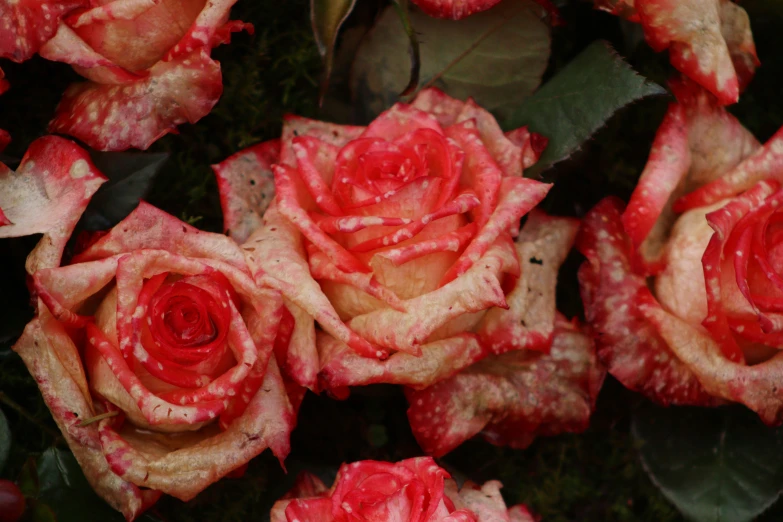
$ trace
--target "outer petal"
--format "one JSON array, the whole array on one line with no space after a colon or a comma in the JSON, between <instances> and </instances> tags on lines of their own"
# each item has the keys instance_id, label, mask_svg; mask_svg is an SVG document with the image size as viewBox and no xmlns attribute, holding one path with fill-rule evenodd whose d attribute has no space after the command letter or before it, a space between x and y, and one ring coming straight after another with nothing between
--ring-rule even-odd
<instances>
[{"instance_id":1,"label":"outer petal","mask_svg":"<svg viewBox=\"0 0 783 522\"><path fill-rule=\"evenodd\" d=\"M657 50L669 48L672 65L715 94L723 104L735 103L739 96L739 82L728 47L722 33L720 0L636 0L635 5L645 31L645 36L652 47Z\"/></svg>"},{"instance_id":2,"label":"outer petal","mask_svg":"<svg viewBox=\"0 0 783 522\"><path fill-rule=\"evenodd\" d=\"M580 223L575 219L550 217L540 211L533 210L529 215L516 243L516 252L521 264L521 275L514 288L507 296L508 309L494 308L488 311L478 330L481 340L496 354L520 348L548 351L554 330L556 309L555 296L558 271L573 244Z\"/></svg>"},{"instance_id":3,"label":"outer petal","mask_svg":"<svg viewBox=\"0 0 783 522\"><path fill-rule=\"evenodd\" d=\"M278 161L280 156L280 140L270 140L238 152L212 168L216 176L224 221L224 232L241 244L263 223L261 217L275 196L274 177L272 165Z\"/></svg>"},{"instance_id":4,"label":"outer petal","mask_svg":"<svg viewBox=\"0 0 783 522\"><path fill-rule=\"evenodd\" d=\"M427 14L434 17L457 20L488 9L500 2L500 0L413 0L413 2L423 10Z\"/></svg>"},{"instance_id":5,"label":"outer petal","mask_svg":"<svg viewBox=\"0 0 783 522\"><path fill-rule=\"evenodd\" d=\"M61 17L78 7L88 4L88 0L1 0L0 5L0 57L7 58L17 62L25 61L37 53L41 45L51 38L57 30Z\"/></svg>"},{"instance_id":6,"label":"outer petal","mask_svg":"<svg viewBox=\"0 0 783 522\"><path fill-rule=\"evenodd\" d=\"M518 350L486 358L451 378L421 391L408 390L406 394L410 404L408 415L415 437L426 453L441 457L483 430L485 437L490 443L518 448L527 447L538 434L549 435L566 431L581 431L587 427L604 374L599 368L591 340L566 321L560 320L549 355L523 350Z\"/></svg>"},{"instance_id":7,"label":"outer petal","mask_svg":"<svg viewBox=\"0 0 783 522\"><path fill-rule=\"evenodd\" d=\"M383 361L358 355L342 343L327 335L319 335L318 344L322 361L321 376L325 388L335 390L343 387L382 383L402 384L417 389L424 388L452 375L485 357L489 352L475 335L467 333L425 344L421 348L421 355L416 356L405 352L396 352Z\"/></svg>"},{"instance_id":8,"label":"outer petal","mask_svg":"<svg viewBox=\"0 0 783 522\"><path fill-rule=\"evenodd\" d=\"M640 313L639 299L647 290L645 277L633 273L630 263L630 242L622 227L621 218L622 204L610 197L601 202L584 217L582 229L577 239L577 247L588 259L579 270L580 287L587 321L595 337L599 356L611 374L630 389L642 392L651 399L664 404L715 405L716 401L703 387L690 368L674 355L657 331Z\"/></svg>"},{"instance_id":9,"label":"outer petal","mask_svg":"<svg viewBox=\"0 0 783 522\"><path fill-rule=\"evenodd\" d=\"M186 55L182 55L168 62L160 62L151 68L146 79L122 85L107 85L85 82L72 85L66 92L49 127L52 132L59 132L75 136L94 148L102 150L124 150L132 147L145 149L162 136L175 130L177 125L187 122L194 123L207 114L217 102L222 92L222 79L219 64L210 58L207 49L199 48Z\"/></svg>"},{"instance_id":10,"label":"outer petal","mask_svg":"<svg viewBox=\"0 0 783 522\"><path fill-rule=\"evenodd\" d=\"M0 227L0 238L21 236L40 233L45 235L27 260L27 269L30 274L39 269L58 266L65 246L77 222L93 194L106 179L93 165L87 152L68 140L52 136L47 136L33 141L15 173L0 163L0 208L10 224Z\"/></svg>"},{"instance_id":11,"label":"outer petal","mask_svg":"<svg viewBox=\"0 0 783 522\"><path fill-rule=\"evenodd\" d=\"M143 201L136 209L104 236L86 250L74 258L74 262L81 263L146 249L166 250L188 258L218 259L230 264L236 268L247 272L244 254L234 241L222 235L199 230L185 223L165 212Z\"/></svg>"},{"instance_id":12,"label":"outer petal","mask_svg":"<svg viewBox=\"0 0 783 522\"><path fill-rule=\"evenodd\" d=\"M159 492L140 489L112 472L100 447L97 424L79 427L80 420L92 417L96 415L87 387L78 351L61 325L50 316L44 306L39 306L39 317L28 324L23 335L14 347L35 379L51 413L88 480L97 493L130 521L158 499Z\"/></svg>"},{"instance_id":13,"label":"outer petal","mask_svg":"<svg viewBox=\"0 0 783 522\"><path fill-rule=\"evenodd\" d=\"M269 363L263 385L251 400L242 416L232 422L225 431L191 445L160 455L158 445L148 437L134 437L132 432L125 430L118 433L112 425L112 418L100 422L101 445L112 470L124 479L140 486L159 490L185 501L192 499L195 495L233 470L243 465L270 446L281 460L288 452L288 437L295 424L293 409L286 395L284 384L273 358Z\"/></svg>"},{"instance_id":14,"label":"outer petal","mask_svg":"<svg viewBox=\"0 0 783 522\"><path fill-rule=\"evenodd\" d=\"M512 522L516 519L511 518L511 511L507 509L500 491L502 484L496 480L489 481L480 486L467 480L459 490L454 480L447 480L445 486L445 493L453 503L456 509L462 509L474 513L477 517L478 522ZM518 505L514 510L519 512L523 507Z\"/></svg>"}]
</instances>

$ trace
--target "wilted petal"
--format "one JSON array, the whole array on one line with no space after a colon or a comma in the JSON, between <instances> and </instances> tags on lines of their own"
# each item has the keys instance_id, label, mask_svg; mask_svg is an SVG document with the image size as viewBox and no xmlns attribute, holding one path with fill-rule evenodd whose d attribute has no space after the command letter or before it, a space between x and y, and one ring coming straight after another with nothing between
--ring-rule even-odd
<instances>
[{"instance_id":1,"label":"wilted petal","mask_svg":"<svg viewBox=\"0 0 783 522\"><path fill-rule=\"evenodd\" d=\"M280 140L270 140L240 151L218 164L211 166L217 179L224 222L223 226L224 232L241 244L262 224L262 215L274 198L275 192L273 166L280 158Z\"/></svg>"},{"instance_id":2,"label":"wilted petal","mask_svg":"<svg viewBox=\"0 0 783 522\"><path fill-rule=\"evenodd\" d=\"M527 447L537 435L583 430L587 427L604 374L598 367L592 340L565 320L559 320L550 354L518 349L498 356L490 356L455 375L421 391L408 390L406 394L410 404L408 417L418 442L427 453L437 456L446 454L471 437L483 431L484 437L491 443L519 448Z\"/></svg>"},{"instance_id":3,"label":"wilted petal","mask_svg":"<svg viewBox=\"0 0 783 522\"><path fill-rule=\"evenodd\" d=\"M167 62L159 62L149 69L149 75L146 79L121 85L112 85L84 82L72 85L66 92L49 127L51 131L69 134L101 150L124 150L130 148L146 149L160 137L175 130L177 125L187 122L194 123L210 112L222 93L222 78L219 64L210 58L207 50L200 48Z\"/></svg>"},{"instance_id":4,"label":"wilted petal","mask_svg":"<svg viewBox=\"0 0 783 522\"><path fill-rule=\"evenodd\" d=\"M28 258L26 264L29 274L39 269L58 266L65 246L77 222L93 194L106 179L93 165L87 152L70 141L55 136L46 136L32 142L15 173L0 163L0 208L10 224L0 227L0 237L15 237L43 233L42 239Z\"/></svg>"}]
</instances>

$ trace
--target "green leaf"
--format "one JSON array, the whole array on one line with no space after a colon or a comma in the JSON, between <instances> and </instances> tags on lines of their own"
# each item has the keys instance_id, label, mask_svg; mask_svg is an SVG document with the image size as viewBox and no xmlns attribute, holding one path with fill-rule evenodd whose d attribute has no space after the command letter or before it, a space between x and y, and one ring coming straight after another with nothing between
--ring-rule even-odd
<instances>
[{"instance_id":1,"label":"green leaf","mask_svg":"<svg viewBox=\"0 0 783 522\"><path fill-rule=\"evenodd\" d=\"M91 200L80 221L78 228L88 230L102 230L110 228L127 216L147 193L155 176L168 158L168 153L123 152L92 152L91 157L96 166L109 180L101 186Z\"/></svg>"},{"instance_id":2,"label":"green leaf","mask_svg":"<svg viewBox=\"0 0 783 522\"><path fill-rule=\"evenodd\" d=\"M396 8L405 32L409 40L410 70L409 81L407 85L399 95L404 96L414 93L418 86L421 68L420 47L415 31L411 23L408 0L394 0L394 5Z\"/></svg>"},{"instance_id":3,"label":"green leaf","mask_svg":"<svg viewBox=\"0 0 783 522\"><path fill-rule=\"evenodd\" d=\"M527 125L530 130L541 134L550 139L547 147L538 162L525 173L535 176L553 164L570 156L620 109L633 102L648 96L664 94L664 89L640 76L604 42L598 40L589 46L539 90L511 113L504 126L510 129Z\"/></svg>"},{"instance_id":4,"label":"green leaf","mask_svg":"<svg viewBox=\"0 0 783 522\"><path fill-rule=\"evenodd\" d=\"M409 14L410 22L419 38L421 65L420 75L422 86L434 86L457 98L464 99L471 95L481 105L491 110L517 104L532 93L539 84L548 61L550 50L549 26L542 20L542 10L530 0L508 0L493 8L458 21L445 20L430 17L414 9ZM360 102L361 119L369 120L399 100L401 92L405 89L410 70L409 48L410 40L394 6L390 6L381 15L358 49L351 73L351 87L355 101Z\"/></svg>"},{"instance_id":5,"label":"green leaf","mask_svg":"<svg viewBox=\"0 0 783 522\"><path fill-rule=\"evenodd\" d=\"M77 461L71 452L54 448L50 448L43 453L38 462L39 500L47 505L54 511L58 522L120 522L124 520L121 514L115 511L94 492L85 477Z\"/></svg>"},{"instance_id":6,"label":"green leaf","mask_svg":"<svg viewBox=\"0 0 783 522\"><path fill-rule=\"evenodd\" d=\"M0 474L3 471L9 455L11 447L11 433L6 416L1 409L0 412Z\"/></svg>"},{"instance_id":7,"label":"green leaf","mask_svg":"<svg viewBox=\"0 0 783 522\"><path fill-rule=\"evenodd\" d=\"M632 433L637 442L642 463L653 481L663 493L687 518L700 522L744 522L752 520L775 502L783 488L783 428L773 429L764 425L756 414L745 408L737 406L710 409L677 407L666 408L649 406L641 409L634 414Z\"/></svg>"},{"instance_id":8,"label":"green leaf","mask_svg":"<svg viewBox=\"0 0 783 522\"><path fill-rule=\"evenodd\" d=\"M324 63L324 70L320 88L319 100L322 102L328 88L328 84L332 69L334 57L334 50L339 30L355 6L357 0L310 0L310 13L312 27L318 49Z\"/></svg>"}]
</instances>

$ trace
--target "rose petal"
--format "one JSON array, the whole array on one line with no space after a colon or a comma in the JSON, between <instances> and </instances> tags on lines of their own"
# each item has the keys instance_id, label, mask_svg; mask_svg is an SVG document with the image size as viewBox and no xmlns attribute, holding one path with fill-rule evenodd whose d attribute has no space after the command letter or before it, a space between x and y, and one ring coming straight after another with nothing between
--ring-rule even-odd
<instances>
[{"instance_id":1,"label":"rose petal","mask_svg":"<svg viewBox=\"0 0 783 522\"><path fill-rule=\"evenodd\" d=\"M523 168L521 147L507 137L503 132L494 116L489 111L479 106L471 97L465 104L457 119L457 123L465 122L471 120L475 121L476 128L485 146L505 176L521 177Z\"/></svg>"},{"instance_id":2,"label":"rose petal","mask_svg":"<svg viewBox=\"0 0 783 522\"><path fill-rule=\"evenodd\" d=\"M296 157L299 175L316 205L330 216L340 216L342 211L329 188L332 181L334 165L337 157L338 149L330 144L308 136L293 138L291 146Z\"/></svg>"},{"instance_id":3,"label":"rose petal","mask_svg":"<svg viewBox=\"0 0 783 522\"><path fill-rule=\"evenodd\" d=\"M46 41L50 39L56 32L62 16L79 7L88 4L87 0L1 0L0 5L0 53L0 57L8 58L16 62L22 62L32 57Z\"/></svg>"},{"instance_id":4,"label":"rose petal","mask_svg":"<svg viewBox=\"0 0 783 522\"><path fill-rule=\"evenodd\" d=\"M378 253L377 256L387 259L395 266L399 266L419 258L438 252L459 252L475 237L476 227L475 223L470 223L454 231L430 240L426 240L415 242L387 250Z\"/></svg>"},{"instance_id":5,"label":"rose petal","mask_svg":"<svg viewBox=\"0 0 783 522\"><path fill-rule=\"evenodd\" d=\"M314 138L338 148L342 148L351 141L358 138L364 131L365 127L336 124L289 114L284 117L283 128L281 136L281 162L292 167L296 167L296 157L292 146L294 137L307 136Z\"/></svg>"},{"instance_id":6,"label":"rose petal","mask_svg":"<svg viewBox=\"0 0 783 522\"><path fill-rule=\"evenodd\" d=\"M521 448L527 447L538 434L549 435L566 431L581 431L586 429L604 374L598 367L592 341L567 321L561 320L558 324L550 354L519 350L488 357L446 380L420 391L406 390L410 406L408 415L414 435L424 451L435 456L442 456L483 430L485 438L491 443Z\"/></svg>"},{"instance_id":7,"label":"rose petal","mask_svg":"<svg viewBox=\"0 0 783 522\"><path fill-rule=\"evenodd\" d=\"M130 148L146 149L161 136L175 131L177 125L187 122L194 123L210 112L222 93L222 83L219 63L210 58L206 49L200 48L167 62L159 62L149 69L149 78L122 85L109 85L87 82L73 84L65 93L49 126L50 131L69 134L100 150L124 150Z\"/></svg>"},{"instance_id":8,"label":"rose petal","mask_svg":"<svg viewBox=\"0 0 783 522\"><path fill-rule=\"evenodd\" d=\"M783 397L778 384L783 376L783 352L766 361L752 366L732 362L725 358L719 345L712 338L696 328L663 310L650 296L642 301L640 308L645 318L653 324L673 352L693 371L708 393L714 397L742 403L758 413L764 422L771 425L780 424L783 419Z\"/></svg>"},{"instance_id":9,"label":"rose petal","mask_svg":"<svg viewBox=\"0 0 783 522\"><path fill-rule=\"evenodd\" d=\"M32 142L15 173L0 163L0 207L10 224L0 227L0 237L15 237L39 233L45 235L28 258L26 265L28 272L32 274L38 269L58 266L65 246L77 222L93 194L106 179L93 165L87 152L70 141L55 136L46 136Z\"/></svg>"},{"instance_id":10,"label":"rose petal","mask_svg":"<svg viewBox=\"0 0 783 522\"><path fill-rule=\"evenodd\" d=\"M725 40L721 32L722 28L720 0L637 0L635 4L649 44L657 51L669 48L672 65L716 95L723 104L735 103L739 96L739 81Z\"/></svg>"},{"instance_id":11,"label":"rose petal","mask_svg":"<svg viewBox=\"0 0 783 522\"><path fill-rule=\"evenodd\" d=\"M212 166L217 179L224 222L224 232L240 244L246 241L253 231L261 226L263 213L274 198L275 191L272 165L279 160L280 152L280 140L269 140L236 153L220 163Z\"/></svg>"},{"instance_id":12,"label":"rose petal","mask_svg":"<svg viewBox=\"0 0 783 522\"><path fill-rule=\"evenodd\" d=\"M360 136L364 138L380 138L387 141L393 141L408 133L423 129L430 129L442 135L443 130L434 116L403 103L397 103L376 117Z\"/></svg>"},{"instance_id":13,"label":"rose petal","mask_svg":"<svg viewBox=\"0 0 783 522\"><path fill-rule=\"evenodd\" d=\"M101 450L96 424L80 427L80 421L96 416L83 372L79 353L66 332L48 313L45 307L39 305L39 316L28 324L23 335L14 346L14 350L21 356L30 372L36 380L42 395L53 417L89 482L98 494L115 509L122 512L128 520L135 518L158 499L160 492L141 489L117 476L111 471Z\"/></svg>"},{"instance_id":14,"label":"rose petal","mask_svg":"<svg viewBox=\"0 0 783 522\"><path fill-rule=\"evenodd\" d=\"M257 282L278 290L288 299L306 311L328 332L365 356L382 356L384 352L373 346L348 328L341 320L311 275L298 229L281 215L275 204L268 208L264 216L264 226L256 231L247 242L244 247L246 258Z\"/></svg>"},{"instance_id":15,"label":"rose petal","mask_svg":"<svg viewBox=\"0 0 783 522\"><path fill-rule=\"evenodd\" d=\"M449 127L457 122L457 119L465 105L463 101L453 98L449 96L439 89L435 88L428 88L420 91L410 105L419 110L430 114L434 116L443 128Z\"/></svg>"},{"instance_id":16,"label":"rose petal","mask_svg":"<svg viewBox=\"0 0 783 522\"><path fill-rule=\"evenodd\" d=\"M521 152L522 170L527 169L536 163L545 149L549 140L543 135L529 131L527 127L522 127L508 132L504 135L514 144L521 148Z\"/></svg>"},{"instance_id":17,"label":"rose petal","mask_svg":"<svg viewBox=\"0 0 783 522\"><path fill-rule=\"evenodd\" d=\"M622 204L616 199L606 198L586 215L576 243L577 247L588 259L579 270L580 287L587 321L590 325L596 340L598 355L610 373L631 390L639 391L661 404L716 405L716 399L708 394L694 374L684 362L677 358L652 325L641 316L638 300L642 294L649 293L645 278L633 272L630 263L631 245L621 223Z\"/></svg>"},{"instance_id":18,"label":"rose petal","mask_svg":"<svg viewBox=\"0 0 783 522\"><path fill-rule=\"evenodd\" d=\"M300 385L313 391L318 392L317 376L319 369L319 359L316 347L316 335L313 317L300 307L285 299L285 305L292 315L294 320L294 328L287 349L287 355L282 364L284 373Z\"/></svg>"},{"instance_id":19,"label":"rose petal","mask_svg":"<svg viewBox=\"0 0 783 522\"><path fill-rule=\"evenodd\" d=\"M478 522L510 522L509 514L500 491L503 484L496 480L489 481L480 486L470 481L465 482L460 489L453 480L447 480L445 486L445 493L453 503L456 509L463 509L476 515Z\"/></svg>"},{"instance_id":20,"label":"rose petal","mask_svg":"<svg viewBox=\"0 0 783 522\"><path fill-rule=\"evenodd\" d=\"M404 301L405 312L388 309L381 309L355 317L347 324L359 335L376 345L416 355L421 354L421 345L427 342L430 335L450 321L465 314L484 311L494 306L506 307L504 294L499 281L503 273L517 269L517 262L513 249L507 248L502 244L496 244L491 247L483 257L462 276L432 292Z\"/></svg>"},{"instance_id":21,"label":"rose petal","mask_svg":"<svg viewBox=\"0 0 783 522\"><path fill-rule=\"evenodd\" d=\"M679 212L696 207L708 205L739 193L750 188L759 181L770 177L774 179L783 171L783 128L781 128L762 147L751 154L724 176L691 192L677 200L674 206L674 210Z\"/></svg>"},{"instance_id":22,"label":"rose petal","mask_svg":"<svg viewBox=\"0 0 783 522\"><path fill-rule=\"evenodd\" d=\"M340 342L329 336L320 335L318 341L319 350L322 362L321 377L326 389L338 389L342 387L383 383L400 384L419 389L429 386L452 375L486 356L489 352L473 333L459 335L421 345L421 355L413 355L403 352L394 353L387 359L382 361L360 356Z\"/></svg>"},{"instance_id":23,"label":"rose petal","mask_svg":"<svg viewBox=\"0 0 783 522\"><path fill-rule=\"evenodd\" d=\"M117 432L108 418L100 422L100 441L108 462L112 470L124 479L135 484L161 491L184 501L190 500L209 485L250 460L269 447L282 459L288 452L288 438L295 423L292 407L286 396L283 382L275 361L271 358L263 384L247 406L243 415L234 421L226 430L198 443L160 455L155 449L155 443L143 442L149 439L134 439Z\"/></svg>"},{"instance_id":24,"label":"rose petal","mask_svg":"<svg viewBox=\"0 0 783 522\"><path fill-rule=\"evenodd\" d=\"M457 20L488 9L500 2L500 0L412 0L422 11L431 16L441 18L445 18Z\"/></svg>"},{"instance_id":25,"label":"rose petal","mask_svg":"<svg viewBox=\"0 0 783 522\"><path fill-rule=\"evenodd\" d=\"M209 49L226 42L227 35L220 32L227 24L231 31L237 31L245 29L252 34L254 27L250 24L241 24L227 23L230 10L237 0L212 0L207 2L188 31L169 52L163 61L171 61L188 54L192 51L204 47Z\"/></svg>"},{"instance_id":26,"label":"rose petal","mask_svg":"<svg viewBox=\"0 0 783 522\"><path fill-rule=\"evenodd\" d=\"M247 270L243 252L234 241L220 234L205 232L197 229L142 200L136 209L89 248L74 258L73 263L82 263L140 250L150 249L170 251L187 258L214 258L230 264L240 270Z\"/></svg>"},{"instance_id":27,"label":"rose petal","mask_svg":"<svg viewBox=\"0 0 783 522\"><path fill-rule=\"evenodd\" d=\"M488 311L477 330L481 339L496 355L511 350L523 348L548 352L554 330L556 309L555 296L558 271L572 247L579 225L577 219L550 217L540 211L532 210L515 244L518 259L522 265L521 274L514 288L507 296L508 309L494 308Z\"/></svg>"},{"instance_id":28,"label":"rose petal","mask_svg":"<svg viewBox=\"0 0 783 522\"><path fill-rule=\"evenodd\" d=\"M651 267L660 261L665 245L665 220L659 220L667 205L671 205L671 196L686 176L691 162L686 123L685 108L679 104L671 104L663 121L657 131L647 162L622 218L624 227L634 246L638 251L645 266ZM657 222L664 226L656 227Z\"/></svg>"},{"instance_id":29,"label":"rose petal","mask_svg":"<svg viewBox=\"0 0 783 522\"><path fill-rule=\"evenodd\" d=\"M483 227L443 278L440 284L444 284L459 277L469 269L487 250L494 241L512 227L517 227L520 219L533 208L542 201L552 186L551 184L547 184L524 178L504 178L500 185L500 199Z\"/></svg>"},{"instance_id":30,"label":"rose petal","mask_svg":"<svg viewBox=\"0 0 783 522\"><path fill-rule=\"evenodd\" d=\"M721 32L726 42L738 79L740 91L745 89L753 77L760 62L757 56L749 19L747 12L740 6L732 2L720 2Z\"/></svg>"}]
</instances>

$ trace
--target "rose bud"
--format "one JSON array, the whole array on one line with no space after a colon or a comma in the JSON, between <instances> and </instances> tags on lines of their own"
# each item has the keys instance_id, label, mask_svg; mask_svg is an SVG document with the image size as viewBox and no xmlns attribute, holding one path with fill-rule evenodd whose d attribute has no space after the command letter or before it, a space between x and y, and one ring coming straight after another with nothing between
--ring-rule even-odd
<instances>
[{"instance_id":1,"label":"rose bud","mask_svg":"<svg viewBox=\"0 0 783 522\"><path fill-rule=\"evenodd\" d=\"M33 143L16 174L7 170L0 174L0 205L12 224L0 227L0 236L45 233L27 262L38 312L14 347L39 385L45 401L90 484L111 505L131 520L165 493L186 501L268 448L281 460L287 455L296 414L273 356L277 344L285 351L288 339L280 325L285 313L279 292L255 284L240 247L225 235L202 232L145 203L64 266L59 266L63 247L94 189L104 180L84 151L62 138L46 137Z\"/></svg>"},{"instance_id":2,"label":"rose bud","mask_svg":"<svg viewBox=\"0 0 783 522\"><path fill-rule=\"evenodd\" d=\"M353 520L379 521L464 522L534 522L534 518L524 506L520 505L507 509L499 491L502 486L499 481L491 481L481 486L468 482L460 489L448 473L427 456L392 463L375 461L363 461L342 465L330 490L317 477L305 472L298 477L294 488L272 507L271 522L333 522Z\"/></svg>"},{"instance_id":3,"label":"rose bud","mask_svg":"<svg viewBox=\"0 0 783 522\"><path fill-rule=\"evenodd\" d=\"M596 7L641 24L648 44L657 52L669 49L671 65L715 95L723 105L738 102L739 94L752 79L759 64L748 16L744 9L730 0L593 0Z\"/></svg>"},{"instance_id":4,"label":"rose bud","mask_svg":"<svg viewBox=\"0 0 783 522\"><path fill-rule=\"evenodd\" d=\"M50 124L50 131L74 136L96 149L106 150L145 149L162 136L176 130L177 125L187 122L194 123L210 112L223 91L220 64L210 58L211 49L230 40L231 32L245 29L252 31L252 25L228 20L230 8L237 0L112 0L97 2L81 0L31 2L22 1L0 4L0 20L10 20L12 26L4 29L0 21L0 55L21 61L37 53L47 59L71 64L77 72L89 81L71 85L65 93Z\"/></svg>"},{"instance_id":5,"label":"rose bud","mask_svg":"<svg viewBox=\"0 0 783 522\"><path fill-rule=\"evenodd\" d=\"M783 128L763 146L711 95L692 84L674 84L678 101L670 106L653 143L649 159L627 207L614 197L603 200L587 215L577 245L588 259L580 269L580 284L588 320L596 336L599 354L611 373L626 386L664 404L711 405L739 401L758 413L767 424L783 421L783 388L779 385L783 368L780 313L783 300L783 282L778 254L781 245L780 206L783 196L780 185L783 168Z\"/></svg>"},{"instance_id":6,"label":"rose bud","mask_svg":"<svg viewBox=\"0 0 783 522\"><path fill-rule=\"evenodd\" d=\"M579 354L556 363L550 351L555 335L555 288L557 272L571 246L578 225L575 220L548 217L540 211L532 213L520 234L519 221L541 201L551 186L521 176L524 169L536 161L547 140L522 128L504 134L491 114L470 101L462 102L431 88L420 93L412 104L397 104L365 127L343 126L291 116L285 122L281 139L252 147L215 166L228 232L242 243L257 280L281 291L293 318L292 338L287 354L278 356L285 373L302 386L344 397L347 387L377 383L401 384L421 391L493 354L537 352L499 378L524 379L549 361L559 392L577 393L587 406L568 413L571 420L558 423L564 426L583 426L588 418L572 423L573 415L589 415L603 373L595 368L591 341L564 343ZM557 431L548 421L563 412L553 385L546 399L529 394L530 403L502 415L502 400L477 413L467 429L448 443L451 448L489 424L531 413L530 430L518 435L526 442L542 423ZM433 398L432 407L453 413L454 408ZM548 416L539 407L558 412ZM498 379L481 370L486 379ZM531 364L539 356L542 364Z\"/></svg>"}]
</instances>

